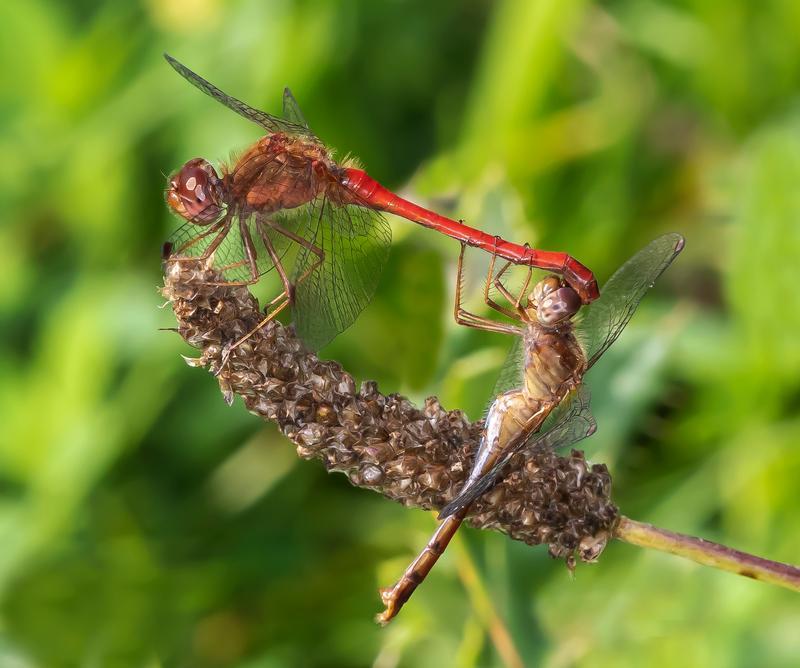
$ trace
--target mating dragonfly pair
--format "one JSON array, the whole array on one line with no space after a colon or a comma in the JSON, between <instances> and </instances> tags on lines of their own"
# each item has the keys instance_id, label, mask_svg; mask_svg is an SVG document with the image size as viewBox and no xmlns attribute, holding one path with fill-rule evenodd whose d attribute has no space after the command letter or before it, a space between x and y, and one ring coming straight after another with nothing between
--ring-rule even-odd
<instances>
[{"instance_id":1,"label":"mating dragonfly pair","mask_svg":"<svg viewBox=\"0 0 800 668\"><path fill-rule=\"evenodd\" d=\"M224 105L260 126L267 133L229 166L223 166L219 174L206 159L192 158L168 182L167 203L186 222L164 247L170 261L199 258L214 264L227 285L249 285L274 268L283 288L266 306L264 324L290 305L297 333L311 349L318 349L350 325L371 299L390 245L390 230L382 214L392 213L460 240L455 315L460 325L515 336L515 342L498 381L474 463L461 492L439 513L442 521L430 541L394 586L380 591L386 609L376 619L384 624L393 618L433 566L469 512L472 503L502 479L516 453L569 446L596 430L583 377L615 340L631 318L644 294L683 248L683 237L672 233L656 239L624 264L599 292L592 272L565 253L543 251L506 241L437 214L397 196L349 162L339 163L309 128L291 92L284 90L283 119L260 111L228 95L167 55L166 59L179 74ZM468 244L492 254L483 293L485 304L512 322L499 322L462 309L463 257ZM511 291L505 278L513 265L522 266L527 273L520 289ZM532 285L533 268L555 272ZM506 261L495 274L496 258ZM497 302L493 289L506 303Z\"/></svg>"}]
</instances>

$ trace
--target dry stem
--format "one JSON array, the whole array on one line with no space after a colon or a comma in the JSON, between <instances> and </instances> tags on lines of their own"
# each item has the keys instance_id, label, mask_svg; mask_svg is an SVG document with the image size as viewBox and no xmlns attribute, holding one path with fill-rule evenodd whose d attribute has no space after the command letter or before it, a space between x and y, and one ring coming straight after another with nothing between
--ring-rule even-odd
<instances>
[{"instance_id":1,"label":"dry stem","mask_svg":"<svg viewBox=\"0 0 800 668\"><path fill-rule=\"evenodd\" d=\"M219 277L201 262L166 263L164 295L171 301L183 339L201 350L201 356L188 363L214 371L228 404L239 394L250 412L275 422L295 445L300 458L321 460L328 470L344 472L352 484L371 489L412 508L439 509L453 498L466 478L481 436L482 420L471 424L460 411L445 411L434 396L427 399L422 410L400 395L382 395L373 382L364 382L358 390L353 379L336 362L324 361L306 351L291 329L273 320L228 354L228 347L253 329L262 319L255 298L244 288L210 284ZM511 465L512 472L474 504L468 520L473 527L498 530L532 545L547 543L551 555L574 563L575 557L591 562L599 556L611 536L638 546L665 551L720 569L800 591L800 568L763 559L708 541L667 531L621 516L610 498L611 480L605 465L588 465L581 451L573 451L567 458L548 452L519 456Z\"/></svg>"},{"instance_id":2,"label":"dry stem","mask_svg":"<svg viewBox=\"0 0 800 668\"><path fill-rule=\"evenodd\" d=\"M649 524L635 521L621 515L619 521L614 530L614 537L618 539L640 547L656 549L689 559L698 563L761 581L778 585L800 593L800 568L787 564L765 559L706 540L658 528Z\"/></svg>"}]
</instances>

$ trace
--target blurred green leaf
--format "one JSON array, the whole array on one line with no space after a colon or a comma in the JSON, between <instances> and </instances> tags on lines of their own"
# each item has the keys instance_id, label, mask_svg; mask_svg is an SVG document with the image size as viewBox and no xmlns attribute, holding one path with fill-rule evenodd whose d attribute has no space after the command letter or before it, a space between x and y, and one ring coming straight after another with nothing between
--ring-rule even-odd
<instances>
[{"instance_id":1,"label":"blurred green leaf","mask_svg":"<svg viewBox=\"0 0 800 668\"><path fill-rule=\"evenodd\" d=\"M506 238L573 254L605 280L626 257L665 230L685 234L688 247L647 298L624 335L590 375L599 433L584 444L591 457L611 464L617 501L627 514L778 559L798 561L800 315L796 276L800 247L799 3L547 0L367 2L170 0L135 4L12 0L0 7L0 262L5 270L0 295L0 664L12 666L377 666L502 665L448 555L388 630L373 626L378 586L391 582L433 530L430 515L405 510L295 457L290 443L237 405L225 406L213 378L183 365L179 355L193 352L167 329L175 323L158 296L160 244L176 225L163 206L164 175L195 155L222 161L257 138L259 130L186 85L162 62L161 51L170 51L235 95L276 112L283 86L291 85L313 129L341 155L357 153L371 174L415 200ZM793 594L622 545L610 545L598 566L578 568L575 581L544 553L496 535L463 530L481 579L527 666L797 665L799 608ZM394 219L395 245L374 300L357 323L324 350L360 379L376 378L385 392L431 395L480 416L509 343L507 338L455 327L451 307L457 243ZM487 258L471 250L467 257L469 306L478 311Z\"/></svg>"}]
</instances>

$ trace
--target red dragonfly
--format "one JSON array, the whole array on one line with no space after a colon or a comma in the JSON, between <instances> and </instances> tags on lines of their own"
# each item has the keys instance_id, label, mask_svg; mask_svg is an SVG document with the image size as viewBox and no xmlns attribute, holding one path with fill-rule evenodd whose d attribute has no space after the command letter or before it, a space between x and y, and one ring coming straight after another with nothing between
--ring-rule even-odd
<instances>
[{"instance_id":1,"label":"red dragonfly","mask_svg":"<svg viewBox=\"0 0 800 668\"><path fill-rule=\"evenodd\" d=\"M515 297L500 280L511 265L507 264L493 277L494 259L490 265L484 292L486 304L518 324L502 323L470 313L461 308L461 287L464 244L459 258L455 313L457 323L470 327L517 336L495 389L496 397L488 411L483 434L469 476L458 496L441 510L440 516L443 520L423 550L393 587L380 590L386 609L376 619L384 625L393 618L433 567L462 523L475 500L488 491L507 473L513 457L519 453L567 446L595 432L595 421L590 412L588 390L583 383L585 374L618 337L634 313L643 296L682 250L685 241L679 234L667 234L653 241L624 264L605 285L598 300L584 308L577 293L556 276L549 276L538 282L528 294L531 272ZM492 283L512 308L497 303L488 295ZM581 546L586 559L597 555L593 545Z\"/></svg>"},{"instance_id":2,"label":"red dragonfly","mask_svg":"<svg viewBox=\"0 0 800 668\"><path fill-rule=\"evenodd\" d=\"M273 267L278 272L284 291L270 303L275 313L290 303L295 305L295 324L299 335L313 349L320 348L349 326L370 300L388 253L392 234L381 212L395 214L512 262L558 272L587 304L600 295L592 272L566 253L537 250L501 239L413 204L388 190L348 160L336 162L328 148L313 134L288 87L283 94L283 119L260 111L225 93L165 53L169 65L196 87L262 128L268 133L218 173L205 158L190 159L169 181L167 202L186 222L164 247L167 255L212 258L228 284L252 284ZM291 269L287 268L286 253L294 253Z\"/></svg>"}]
</instances>

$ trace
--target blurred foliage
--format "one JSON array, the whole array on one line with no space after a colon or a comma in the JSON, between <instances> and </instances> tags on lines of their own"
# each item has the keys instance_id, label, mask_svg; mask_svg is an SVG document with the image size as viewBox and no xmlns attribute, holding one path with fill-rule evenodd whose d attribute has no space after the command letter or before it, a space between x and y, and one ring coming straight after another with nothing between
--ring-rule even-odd
<instances>
[{"instance_id":1,"label":"blurred foliage","mask_svg":"<svg viewBox=\"0 0 800 668\"><path fill-rule=\"evenodd\" d=\"M626 515L797 563L800 460L800 300L797 287L800 235L800 6L796 0L613 0L292 1L144 0L134 3L15 0L0 4L0 226L2 349L0 363L0 666L243 666L502 666L492 619L500 615L524 666L796 666L800 655L800 608L795 594L623 545L611 545L597 567L579 567L575 582L541 550L468 529L392 626L374 627L378 585L389 585L426 539L435 521L424 513L406 511L296 458L286 440L241 409L226 407L212 378L180 362L188 347L169 332L171 313L159 310L159 244L176 225L163 206L164 175L194 155L220 159L258 137L258 130L188 86L160 58L164 49L253 105L277 112L283 85L290 84L317 133L342 153L358 155L376 178L428 204L511 239L569 251L605 278L633 251L661 232L675 230L687 236L687 249L646 300L627 332L590 375L599 430L585 447L615 473L615 495ZM457 329L450 316L456 243L394 220L395 243L376 298L357 323L324 351L357 375L418 399L433 393L479 417L508 344L500 336ZM468 259L477 274L484 258Z\"/></svg>"}]
</instances>

